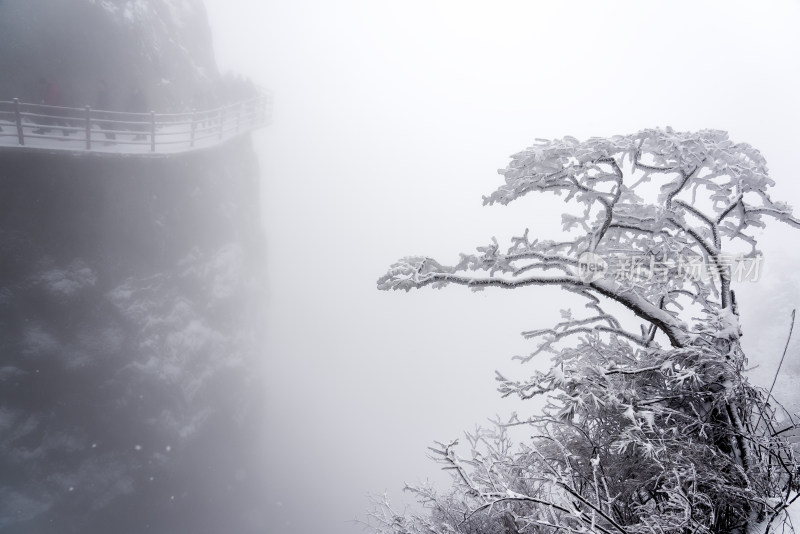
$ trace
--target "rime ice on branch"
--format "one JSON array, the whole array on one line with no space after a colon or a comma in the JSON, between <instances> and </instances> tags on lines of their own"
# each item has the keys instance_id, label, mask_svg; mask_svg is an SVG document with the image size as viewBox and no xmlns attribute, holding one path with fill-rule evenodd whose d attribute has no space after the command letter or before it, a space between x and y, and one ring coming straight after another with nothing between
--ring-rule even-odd
<instances>
[{"instance_id":1,"label":"rime ice on branch","mask_svg":"<svg viewBox=\"0 0 800 534\"><path fill-rule=\"evenodd\" d=\"M800 228L788 205L770 198L771 181L763 156L748 144L731 142L724 131L710 130L688 133L653 128L623 137L541 141L515 156L501 173L506 181L483 202L507 204L531 192L555 193L582 210L582 215L563 215L564 241L539 240L525 232L502 250L496 239L449 267L427 257L405 257L377 281L381 290L460 284L473 289L557 285L586 299L587 317L574 317L569 310L555 327L523 333L539 343L525 361L546 350L553 355L552 367L525 380L510 380L499 374L500 393L525 399L545 393L549 402L542 415L496 423L496 429L469 435L470 457L459 458L454 441L431 449L455 476L452 493L442 495L427 487L410 487L430 509L428 516L395 514L386 502L377 504L371 527L379 533L516 533L521 532L629 534L764 533L786 518L787 507L798 497L800 466L785 436L795 421L780 423L781 406L767 391L751 386L746 379L730 258L755 259L759 254L753 231L769 217ZM586 257L603 259L644 258L645 277L614 276L609 270L587 277L579 268ZM621 320L603 309L605 299L620 303L643 321L640 332L626 330ZM505 428L528 424L536 435L523 445L513 448ZM710 274L704 277L686 276L684 261L704 263Z\"/></svg>"},{"instance_id":2,"label":"rime ice on branch","mask_svg":"<svg viewBox=\"0 0 800 534\"><path fill-rule=\"evenodd\" d=\"M590 139L584 143L570 137L555 141L543 141L513 156L507 168L500 171L506 182L484 200L484 204L507 204L531 192L551 192L583 206L583 216L563 215L562 224L565 231L581 230L575 238L559 242L531 239L527 231L503 252L496 241L478 249L478 254L463 255L457 264L447 267L429 258L407 257L394 264L378 282L379 289L408 289L431 285L436 288L452 282L476 289L492 286L511 288L530 285L558 285L587 297L596 312L593 322L586 322L582 328L597 327L618 333L646 347L652 342L656 329L663 332L675 348L703 341L713 342L714 333L699 325L688 325L678 315L685 303L701 303L708 322L731 322L736 310L728 256L737 251L745 259L757 255L756 240L748 231L753 227L763 227L763 217L771 217L800 227L787 204L771 200L767 190L774 184L767 174L766 162L758 150L745 143L732 143L725 132L714 130L686 133L651 128L633 135ZM579 258L587 252L602 257L648 257L659 263L665 270L662 282L643 284L608 276L586 283L578 274ZM622 331L599 307L594 295L620 302L649 324L648 331L634 334ZM675 258L699 259L719 274L710 280L697 280L683 275ZM652 200L639 192L656 186L659 193ZM737 327L723 330L725 337L737 337Z\"/></svg>"}]
</instances>

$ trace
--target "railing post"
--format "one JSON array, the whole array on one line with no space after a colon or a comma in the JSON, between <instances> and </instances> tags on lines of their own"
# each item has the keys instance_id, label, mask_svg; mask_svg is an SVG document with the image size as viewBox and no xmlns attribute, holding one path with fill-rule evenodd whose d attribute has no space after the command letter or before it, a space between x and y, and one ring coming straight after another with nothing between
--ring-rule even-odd
<instances>
[{"instance_id":1,"label":"railing post","mask_svg":"<svg viewBox=\"0 0 800 534\"><path fill-rule=\"evenodd\" d=\"M85 107L85 131L86 151L91 150L91 107L87 105Z\"/></svg>"},{"instance_id":2,"label":"railing post","mask_svg":"<svg viewBox=\"0 0 800 534\"><path fill-rule=\"evenodd\" d=\"M20 146L24 146L24 133L22 123L22 117L21 113L19 99L14 97L13 101L14 105L14 110L16 126L18 137L18 142Z\"/></svg>"},{"instance_id":3,"label":"railing post","mask_svg":"<svg viewBox=\"0 0 800 534\"><path fill-rule=\"evenodd\" d=\"M155 112L151 110L150 114L151 124L151 152L155 152L156 146L155 139L156 129Z\"/></svg>"},{"instance_id":4,"label":"railing post","mask_svg":"<svg viewBox=\"0 0 800 534\"><path fill-rule=\"evenodd\" d=\"M221 107L219 113L219 125L220 129L219 133L219 137L220 141L223 137L224 133L224 107Z\"/></svg>"}]
</instances>

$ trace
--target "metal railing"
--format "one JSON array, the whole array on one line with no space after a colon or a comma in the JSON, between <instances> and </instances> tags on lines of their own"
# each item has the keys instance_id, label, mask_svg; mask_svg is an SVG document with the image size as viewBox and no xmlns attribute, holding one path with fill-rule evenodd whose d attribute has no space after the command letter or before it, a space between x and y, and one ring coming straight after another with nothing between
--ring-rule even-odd
<instances>
[{"instance_id":1,"label":"metal railing","mask_svg":"<svg viewBox=\"0 0 800 534\"><path fill-rule=\"evenodd\" d=\"M171 153L211 146L266 125L270 121L272 108L272 95L265 91L260 91L257 95L249 99L208 110L199 110L181 113L136 113L93 109L89 106L78 108L26 103L18 100L0 102L0 146L10 146L81 151L132 153Z\"/></svg>"}]
</instances>

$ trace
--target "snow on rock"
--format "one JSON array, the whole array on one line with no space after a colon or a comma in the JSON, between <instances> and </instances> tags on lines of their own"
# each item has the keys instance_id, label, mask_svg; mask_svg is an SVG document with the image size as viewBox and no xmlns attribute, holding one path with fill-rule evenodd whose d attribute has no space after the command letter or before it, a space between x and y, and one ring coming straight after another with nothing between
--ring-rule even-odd
<instances>
[{"instance_id":1,"label":"snow on rock","mask_svg":"<svg viewBox=\"0 0 800 534\"><path fill-rule=\"evenodd\" d=\"M213 253L203 256L196 247L178 263L179 271L174 275L161 274L149 277L131 278L109 292L107 297L121 315L127 318L139 333L138 343L141 350L135 360L128 363L125 370L162 382L181 403L197 403L195 415L165 410L158 416L159 420L183 436L193 434L207 417L209 408L202 399L211 399L220 371L226 369L240 369L247 363L242 347L238 346L239 338L226 335L213 320L214 316L207 313L221 302L244 295L241 282L243 265L241 245L228 244Z\"/></svg>"},{"instance_id":2,"label":"snow on rock","mask_svg":"<svg viewBox=\"0 0 800 534\"><path fill-rule=\"evenodd\" d=\"M180 263L185 267L183 275L188 278L202 280L209 298L208 304L212 306L215 302L233 297L241 288L244 277L243 267L244 263L242 246L238 243L229 243L207 256L203 256L197 248L193 249Z\"/></svg>"},{"instance_id":3,"label":"snow on rock","mask_svg":"<svg viewBox=\"0 0 800 534\"><path fill-rule=\"evenodd\" d=\"M66 297L71 297L75 295L85 288L94 286L97 280L97 274L83 260L75 260L70 265L65 268L56 268L45 271L38 276L40 284L51 294Z\"/></svg>"},{"instance_id":4,"label":"snow on rock","mask_svg":"<svg viewBox=\"0 0 800 534\"><path fill-rule=\"evenodd\" d=\"M48 332L41 324L32 324L25 329L23 333L21 346L23 355L36 357L51 355L57 352L61 345L57 338L50 332Z\"/></svg>"},{"instance_id":5,"label":"snow on rock","mask_svg":"<svg viewBox=\"0 0 800 534\"><path fill-rule=\"evenodd\" d=\"M140 158L76 158L21 151L2 154L8 176L3 192L7 205L25 208L5 211L0 239L5 285L0 291L0 329L7 356L0 366L0 465L0 532L46 532L56 523L65 532L109 532L139 534L139 527L120 518L147 517L153 531L210 533L225 531L216 520L236 528L239 505L257 497L247 489L254 477L238 482L233 475L242 465L249 470L264 447L247 425L258 407L258 297L252 290L263 271L255 184L258 179L255 157L249 145L231 143L210 154L202 152L155 160Z\"/></svg>"}]
</instances>

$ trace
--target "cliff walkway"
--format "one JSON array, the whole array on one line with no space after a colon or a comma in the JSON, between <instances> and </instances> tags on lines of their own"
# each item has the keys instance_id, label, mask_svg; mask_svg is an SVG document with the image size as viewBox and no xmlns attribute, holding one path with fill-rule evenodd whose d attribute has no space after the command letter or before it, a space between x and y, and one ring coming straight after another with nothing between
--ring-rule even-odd
<instances>
[{"instance_id":1,"label":"cliff walkway","mask_svg":"<svg viewBox=\"0 0 800 534\"><path fill-rule=\"evenodd\" d=\"M217 145L266 125L270 119L272 107L271 93L261 91L251 98L212 109L180 113L136 113L93 109L89 106L78 108L27 103L17 100L0 102L0 149L39 150L128 154L173 154Z\"/></svg>"}]
</instances>

